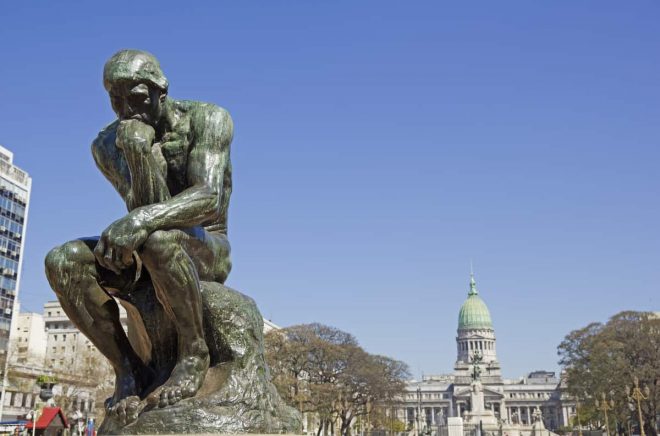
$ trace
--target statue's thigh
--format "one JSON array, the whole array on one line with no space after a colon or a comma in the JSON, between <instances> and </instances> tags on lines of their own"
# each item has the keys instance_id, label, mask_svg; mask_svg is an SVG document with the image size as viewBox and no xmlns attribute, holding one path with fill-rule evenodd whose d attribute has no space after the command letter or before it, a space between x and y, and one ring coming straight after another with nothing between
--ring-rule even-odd
<instances>
[{"instance_id":1,"label":"statue's thigh","mask_svg":"<svg viewBox=\"0 0 660 436\"><path fill-rule=\"evenodd\" d=\"M230 246L226 235L210 233L200 227L196 227L182 231L185 235L182 242L182 246L193 262L196 268L200 280L205 281L217 281L223 283L228 275L231 268L230 253Z\"/></svg>"}]
</instances>

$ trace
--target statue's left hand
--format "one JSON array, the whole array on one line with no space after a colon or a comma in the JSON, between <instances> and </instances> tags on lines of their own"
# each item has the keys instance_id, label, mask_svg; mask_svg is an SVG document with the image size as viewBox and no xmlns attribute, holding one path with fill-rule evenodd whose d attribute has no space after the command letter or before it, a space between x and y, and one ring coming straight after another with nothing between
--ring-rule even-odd
<instances>
[{"instance_id":1,"label":"statue's left hand","mask_svg":"<svg viewBox=\"0 0 660 436\"><path fill-rule=\"evenodd\" d=\"M136 217L130 214L111 224L102 234L94 250L95 257L102 266L118 274L133 263L133 252L139 248L148 238L148 232L142 222Z\"/></svg>"}]
</instances>

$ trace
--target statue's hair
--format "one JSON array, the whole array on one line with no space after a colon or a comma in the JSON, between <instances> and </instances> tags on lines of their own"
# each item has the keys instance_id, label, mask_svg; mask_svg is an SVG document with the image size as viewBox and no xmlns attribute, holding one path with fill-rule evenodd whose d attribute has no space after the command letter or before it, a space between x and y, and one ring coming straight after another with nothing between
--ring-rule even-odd
<instances>
[{"instance_id":1,"label":"statue's hair","mask_svg":"<svg viewBox=\"0 0 660 436\"><path fill-rule=\"evenodd\" d=\"M105 90L110 91L113 84L122 81L139 81L148 82L166 92L168 88L168 82L160 67L158 60L152 54L145 51L128 49L115 53L106 63L104 67L103 79Z\"/></svg>"}]
</instances>

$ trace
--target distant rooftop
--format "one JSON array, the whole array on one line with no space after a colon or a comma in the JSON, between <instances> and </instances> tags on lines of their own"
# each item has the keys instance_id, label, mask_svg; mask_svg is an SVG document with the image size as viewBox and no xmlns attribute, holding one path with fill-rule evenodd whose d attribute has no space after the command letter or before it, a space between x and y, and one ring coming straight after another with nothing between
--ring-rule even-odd
<instances>
[{"instance_id":1,"label":"distant rooftop","mask_svg":"<svg viewBox=\"0 0 660 436\"><path fill-rule=\"evenodd\" d=\"M5 161L11 164L13 161L13 153L2 146L0 144L0 159Z\"/></svg>"}]
</instances>

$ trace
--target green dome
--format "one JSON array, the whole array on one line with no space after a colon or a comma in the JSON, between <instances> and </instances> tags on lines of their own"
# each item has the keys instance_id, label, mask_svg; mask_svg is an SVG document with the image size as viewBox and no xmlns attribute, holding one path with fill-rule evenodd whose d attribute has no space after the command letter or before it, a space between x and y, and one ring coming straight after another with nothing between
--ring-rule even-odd
<instances>
[{"instance_id":1,"label":"green dome","mask_svg":"<svg viewBox=\"0 0 660 436\"><path fill-rule=\"evenodd\" d=\"M476 284L472 275L471 277L470 282L470 289L467 299L462 306L459 313L458 325L458 329L474 329L485 328L492 329L493 327L489 311L484 301L480 298L476 289Z\"/></svg>"}]
</instances>

